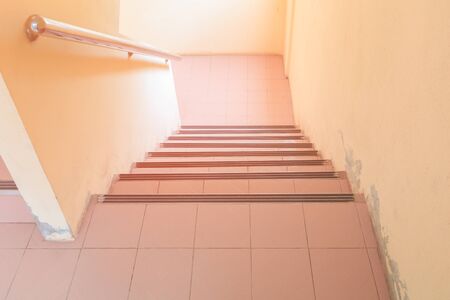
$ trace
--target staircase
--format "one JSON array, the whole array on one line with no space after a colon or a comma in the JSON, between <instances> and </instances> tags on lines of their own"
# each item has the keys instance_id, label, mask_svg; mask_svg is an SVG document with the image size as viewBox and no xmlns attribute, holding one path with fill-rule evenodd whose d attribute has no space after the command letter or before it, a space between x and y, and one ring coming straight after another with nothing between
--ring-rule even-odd
<instances>
[{"instance_id":1,"label":"staircase","mask_svg":"<svg viewBox=\"0 0 450 300\"><path fill-rule=\"evenodd\" d=\"M108 194L98 197L101 202L286 202L338 202L354 200L345 172L335 172L331 161L323 159L312 143L303 135L301 130L292 125L256 126L202 126L183 126L173 135L163 142L158 150L149 153L145 161L134 163L130 173L117 175Z\"/></svg>"}]
</instances>

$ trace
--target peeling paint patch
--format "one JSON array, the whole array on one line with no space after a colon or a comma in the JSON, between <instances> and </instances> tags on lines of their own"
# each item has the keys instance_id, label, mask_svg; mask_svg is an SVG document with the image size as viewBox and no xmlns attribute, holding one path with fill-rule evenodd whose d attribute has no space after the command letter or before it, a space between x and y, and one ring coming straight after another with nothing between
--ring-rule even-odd
<instances>
[{"instance_id":1,"label":"peeling paint patch","mask_svg":"<svg viewBox=\"0 0 450 300\"><path fill-rule=\"evenodd\" d=\"M381 258L384 259L385 265L388 273L387 275L392 297L397 300L409 300L407 285L401 280L399 268L397 263L390 255L388 250L389 236L381 224L380 207L380 197L375 185L371 185L368 193L366 199L371 215L373 226L377 237ZM354 192L367 194L362 189L361 184L362 164L361 160L355 159L353 149L346 146L344 139L343 132L339 131L345 155L345 168L351 185Z\"/></svg>"},{"instance_id":2,"label":"peeling paint patch","mask_svg":"<svg viewBox=\"0 0 450 300\"><path fill-rule=\"evenodd\" d=\"M55 228L50 225L50 224L43 222L45 223L38 223L37 225L42 235L44 236L45 240L52 241L73 241L74 239L70 229L68 228Z\"/></svg>"},{"instance_id":3,"label":"peeling paint patch","mask_svg":"<svg viewBox=\"0 0 450 300\"><path fill-rule=\"evenodd\" d=\"M380 217L380 200L378 192L375 186L371 185L367 198L367 202L370 208L372 216L372 220L376 234L377 234L379 243L379 250L381 251L381 255L385 262L388 271L388 275L389 284L392 290L395 294L396 299L401 300L409 300L408 292L406 284L402 281L400 277L400 273L397 262L391 257L388 251L389 236L386 232L381 224Z\"/></svg>"},{"instance_id":4,"label":"peeling paint patch","mask_svg":"<svg viewBox=\"0 0 450 300\"><path fill-rule=\"evenodd\" d=\"M32 213L33 218L36 220L36 224L40 232L46 241L59 241L64 242L73 241L74 239L72 232L69 227L54 227L48 223L40 221L38 216Z\"/></svg>"}]
</instances>

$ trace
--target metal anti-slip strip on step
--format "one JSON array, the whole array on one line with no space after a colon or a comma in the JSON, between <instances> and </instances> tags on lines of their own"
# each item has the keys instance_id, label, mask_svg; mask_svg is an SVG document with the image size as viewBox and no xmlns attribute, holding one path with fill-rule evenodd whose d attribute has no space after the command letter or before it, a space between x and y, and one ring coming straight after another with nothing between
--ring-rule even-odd
<instances>
[{"instance_id":1,"label":"metal anti-slip strip on step","mask_svg":"<svg viewBox=\"0 0 450 300\"><path fill-rule=\"evenodd\" d=\"M230 173L227 172L223 173L164 173L156 174L150 173L120 174L118 179L122 181L139 180L202 180L225 179L229 180L242 179L337 179L341 178L339 172L260 172L238 173Z\"/></svg>"},{"instance_id":2,"label":"metal anti-slip strip on step","mask_svg":"<svg viewBox=\"0 0 450 300\"><path fill-rule=\"evenodd\" d=\"M171 202L175 203L180 202L341 202L354 201L354 194L188 194L174 195L144 194L140 195L126 194L121 195L117 194L98 195L98 201L102 202L131 203L166 203Z\"/></svg>"},{"instance_id":3,"label":"metal anti-slip strip on step","mask_svg":"<svg viewBox=\"0 0 450 300\"><path fill-rule=\"evenodd\" d=\"M167 151L153 152L149 152L148 155L152 157L202 157L225 156L315 156L319 154L317 150L290 151L285 151L281 150L279 151L204 151L186 152L178 151L180 152Z\"/></svg>"},{"instance_id":4,"label":"metal anti-slip strip on step","mask_svg":"<svg viewBox=\"0 0 450 300\"><path fill-rule=\"evenodd\" d=\"M318 159L316 160L270 160L248 161L184 161L162 162L153 161L143 162L137 162L135 165L136 168L169 168L192 167L228 167L251 166L314 166L330 164L332 163L328 160L324 160Z\"/></svg>"},{"instance_id":5,"label":"metal anti-slip strip on step","mask_svg":"<svg viewBox=\"0 0 450 300\"><path fill-rule=\"evenodd\" d=\"M166 142L161 144L161 148L313 148L313 143L219 143L221 142L213 143L207 143L203 142L195 143L188 143L184 142L176 143Z\"/></svg>"},{"instance_id":6,"label":"metal anti-slip strip on step","mask_svg":"<svg viewBox=\"0 0 450 300\"><path fill-rule=\"evenodd\" d=\"M180 127L182 128L180 129L278 129L295 128L295 125L185 125Z\"/></svg>"},{"instance_id":7,"label":"metal anti-slip strip on step","mask_svg":"<svg viewBox=\"0 0 450 300\"><path fill-rule=\"evenodd\" d=\"M193 140L303 140L306 138L305 137L301 135L293 136L278 136L274 135L258 136L221 136L217 135L213 136L196 136L174 135L176 136L172 136L168 137L168 140L182 140L186 141Z\"/></svg>"},{"instance_id":8,"label":"metal anti-slip strip on step","mask_svg":"<svg viewBox=\"0 0 450 300\"><path fill-rule=\"evenodd\" d=\"M182 134L261 134L284 133L301 133L301 130L297 129L181 129L177 131L177 133Z\"/></svg>"},{"instance_id":9,"label":"metal anti-slip strip on step","mask_svg":"<svg viewBox=\"0 0 450 300\"><path fill-rule=\"evenodd\" d=\"M17 188L16 183L15 185L14 181L0 181L0 190L16 190Z\"/></svg>"}]
</instances>

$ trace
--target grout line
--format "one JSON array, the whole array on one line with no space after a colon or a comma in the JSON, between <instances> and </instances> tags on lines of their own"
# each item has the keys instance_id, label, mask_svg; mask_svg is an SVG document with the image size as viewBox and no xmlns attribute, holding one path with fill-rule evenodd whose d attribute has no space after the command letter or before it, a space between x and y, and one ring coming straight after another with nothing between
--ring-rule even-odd
<instances>
[{"instance_id":1,"label":"grout line","mask_svg":"<svg viewBox=\"0 0 450 300\"><path fill-rule=\"evenodd\" d=\"M251 299L253 299L253 260L252 237L252 228L251 209L251 205L249 202L248 206L249 210L249 222L250 246L250 285L250 289Z\"/></svg>"},{"instance_id":2,"label":"grout line","mask_svg":"<svg viewBox=\"0 0 450 300\"><path fill-rule=\"evenodd\" d=\"M376 281L372 263L370 257L368 250L366 239L362 226L361 217L358 208L356 207L356 203L353 203L353 206L356 211L358 217L358 221L363 239L365 247L365 251L367 258L369 262L370 270L371 268L372 279L375 286L375 291L376 289L378 299L380 299L380 294L378 286Z\"/></svg>"},{"instance_id":3,"label":"grout line","mask_svg":"<svg viewBox=\"0 0 450 300\"><path fill-rule=\"evenodd\" d=\"M189 300L191 299L192 295L193 274L194 269L195 251L196 234L197 230L197 222L198 218L199 204L197 204L196 207L194 230L193 244L192 249L191 271L190 283L189 296Z\"/></svg>"},{"instance_id":4,"label":"grout line","mask_svg":"<svg viewBox=\"0 0 450 300\"><path fill-rule=\"evenodd\" d=\"M87 210L87 213L90 208L90 205L94 205L90 214L86 229L84 236L79 249L79 252L73 273L71 277L71 281L70 281L66 296L66 300L68 299L73 283L73 281L75 277L76 272L77 272L82 250L84 249L85 243L88 233L94 214L95 211L97 207L98 203L93 204L92 202L89 202ZM62 249L65 250L73 250L73 248L65 248L67 249Z\"/></svg>"},{"instance_id":5,"label":"grout line","mask_svg":"<svg viewBox=\"0 0 450 300\"><path fill-rule=\"evenodd\" d=\"M15 282L17 275L17 274L19 270L22 265L23 259L25 255L25 253L27 249L25 248L19 250L23 250L20 260L14 272L13 278L12 279L8 287L7 292L5 298L6 299L7 299L9 295L14 282ZM2 250L4 250L3 248Z\"/></svg>"},{"instance_id":6,"label":"grout line","mask_svg":"<svg viewBox=\"0 0 450 300\"><path fill-rule=\"evenodd\" d=\"M309 243L307 227L306 218L304 207L304 206L303 202L301 205L302 209L304 225L305 229L305 235L307 244L307 248L310 266L310 271L313 288L314 297L315 299L317 298L316 293L316 289L314 279L312 263L311 256L311 249L313 248L309 248Z\"/></svg>"},{"instance_id":7,"label":"grout line","mask_svg":"<svg viewBox=\"0 0 450 300\"><path fill-rule=\"evenodd\" d=\"M137 258L139 251L140 248L139 247L141 239L143 229L145 218L147 211L147 209L151 209L149 207L149 205L145 205L144 212L142 219L142 222L140 227L139 236L136 249L135 256L133 264L131 276L129 285L127 299L129 299L132 286L132 285Z\"/></svg>"},{"instance_id":8,"label":"grout line","mask_svg":"<svg viewBox=\"0 0 450 300\"><path fill-rule=\"evenodd\" d=\"M65 299L67 300L69 297L70 292L73 284L73 281L75 277L76 271L77 271L82 249L78 249L78 254L75 266L73 270L70 282L68 287L67 290ZM69 250L73 250L75 249L71 249Z\"/></svg>"},{"instance_id":9,"label":"grout line","mask_svg":"<svg viewBox=\"0 0 450 300\"><path fill-rule=\"evenodd\" d=\"M287 247L283 246L271 247L223 247L186 247L182 246L178 247L172 247L156 246L154 247L149 246L145 247L90 247L58 248L47 247L37 248L0 248L0 250L27 250L31 251L44 250L59 250L63 251L78 250L106 250L110 249L117 250L143 249L150 249L161 250L168 249L166 250L175 249L187 249L210 250L219 249L223 250L230 249L239 249L243 250L248 249L269 250L274 249L287 249L285 250L294 249L301 249L324 250L348 250L365 249L365 247ZM369 247L366 249L373 249L378 250L376 247Z\"/></svg>"}]
</instances>

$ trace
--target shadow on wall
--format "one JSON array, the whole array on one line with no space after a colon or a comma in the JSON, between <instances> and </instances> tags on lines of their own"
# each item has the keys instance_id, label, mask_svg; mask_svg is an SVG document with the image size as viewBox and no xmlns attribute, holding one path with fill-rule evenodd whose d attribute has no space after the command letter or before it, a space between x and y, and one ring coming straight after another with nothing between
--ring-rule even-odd
<instances>
[{"instance_id":1,"label":"shadow on wall","mask_svg":"<svg viewBox=\"0 0 450 300\"><path fill-rule=\"evenodd\" d=\"M360 180L363 168L361 160L355 158L353 149L345 145L344 137L342 131L339 131L345 155L345 168L354 193L363 193L370 209L369 210L376 235L377 235L378 245L380 251L381 257L384 261L384 265L387 269L389 276L387 276L391 290L396 296L398 300L409 300L407 285L400 279L400 274L397 262L391 257L388 251L389 236L381 225L380 218L380 200L378 192L375 185L371 185L368 192L361 191L361 180Z\"/></svg>"}]
</instances>

